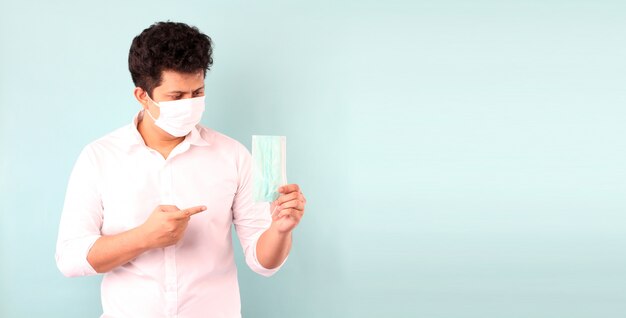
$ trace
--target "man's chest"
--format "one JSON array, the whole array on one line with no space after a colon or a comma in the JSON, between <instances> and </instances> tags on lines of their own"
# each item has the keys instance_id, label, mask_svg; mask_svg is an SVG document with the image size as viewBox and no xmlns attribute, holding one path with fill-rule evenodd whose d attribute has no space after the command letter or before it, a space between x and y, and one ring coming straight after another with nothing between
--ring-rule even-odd
<instances>
[{"instance_id":1,"label":"man's chest","mask_svg":"<svg viewBox=\"0 0 626 318\"><path fill-rule=\"evenodd\" d=\"M208 211L194 218L199 219L196 223L215 223L227 226L232 220L231 210L233 199L237 191L239 177L235 163L227 158L197 153L193 155L181 155L169 160L158 160L154 158L140 155L127 157L116 160L102 169L100 188L103 210L103 234L115 234L141 225L158 205L174 205L182 209L194 206L205 205Z\"/></svg>"}]
</instances>

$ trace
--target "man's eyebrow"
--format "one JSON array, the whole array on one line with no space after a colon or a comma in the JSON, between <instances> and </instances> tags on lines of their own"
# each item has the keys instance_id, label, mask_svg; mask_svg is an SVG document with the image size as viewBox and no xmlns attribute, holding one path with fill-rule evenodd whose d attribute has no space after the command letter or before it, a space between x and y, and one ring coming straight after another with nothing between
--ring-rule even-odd
<instances>
[{"instance_id":1,"label":"man's eyebrow","mask_svg":"<svg viewBox=\"0 0 626 318\"><path fill-rule=\"evenodd\" d=\"M165 94L183 94L186 92L182 91L178 91L179 90L175 91L170 91ZM196 92L205 88L204 84L203 86L194 90L194 92Z\"/></svg>"}]
</instances>

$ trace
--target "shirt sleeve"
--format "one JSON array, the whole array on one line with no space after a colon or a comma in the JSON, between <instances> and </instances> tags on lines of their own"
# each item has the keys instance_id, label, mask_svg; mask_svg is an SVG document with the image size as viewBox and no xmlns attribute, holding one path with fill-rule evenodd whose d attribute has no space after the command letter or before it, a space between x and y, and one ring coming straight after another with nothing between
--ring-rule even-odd
<instances>
[{"instance_id":1,"label":"shirt sleeve","mask_svg":"<svg viewBox=\"0 0 626 318\"><path fill-rule=\"evenodd\" d=\"M88 145L80 154L75 164L69 179L60 223L55 255L57 267L64 275L70 277L92 275L98 274L87 260L87 254L97 239L101 237L101 232L103 209L100 193L98 189L98 168L92 151Z\"/></svg>"},{"instance_id":2,"label":"shirt sleeve","mask_svg":"<svg viewBox=\"0 0 626 318\"><path fill-rule=\"evenodd\" d=\"M277 272L283 265L286 261L288 257L277 267L270 269L263 267L258 260L256 253L256 248L259 238L270 226L272 221L268 202L261 202L255 203L253 199L252 166L252 160L251 155L247 148L239 144L238 159L238 164L239 180L238 189L234 199L232 208L233 214L233 223L243 250L246 262L250 269L259 274L268 277Z\"/></svg>"}]
</instances>

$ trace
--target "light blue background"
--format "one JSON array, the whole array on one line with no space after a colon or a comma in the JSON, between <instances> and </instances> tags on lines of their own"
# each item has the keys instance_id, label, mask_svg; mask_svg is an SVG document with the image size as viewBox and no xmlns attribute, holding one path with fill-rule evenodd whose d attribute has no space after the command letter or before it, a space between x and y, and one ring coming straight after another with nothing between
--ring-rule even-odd
<instances>
[{"instance_id":1,"label":"light blue background","mask_svg":"<svg viewBox=\"0 0 626 318\"><path fill-rule=\"evenodd\" d=\"M265 1L261 2L167 1L3 1L0 7L0 317L96 317L100 314L99 277L65 279L54 264L55 239L68 176L83 145L129 122L139 107L132 95L133 86L127 68L127 54L132 38L155 21L170 19L196 25L215 40L215 65L206 78L208 108L202 123L250 145L251 134L287 135L289 182L300 183L309 201L305 217L295 233L293 250L286 266L269 280L246 268L237 249L244 317L621 317L626 311L626 91L626 2L620 1L445 1Z\"/></svg>"}]
</instances>

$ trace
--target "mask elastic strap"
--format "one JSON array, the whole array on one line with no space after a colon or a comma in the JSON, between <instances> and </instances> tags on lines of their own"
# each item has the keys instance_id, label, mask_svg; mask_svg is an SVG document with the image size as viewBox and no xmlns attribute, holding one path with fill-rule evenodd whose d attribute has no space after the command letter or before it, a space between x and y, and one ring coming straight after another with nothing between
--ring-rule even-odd
<instances>
[{"instance_id":1,"label":"mask elastic strap","mask_svg":"<svg viewBox=\"0 0 626 318\"><path fill-rule=\"evenodd\" d=\"M160 105L158 103L151 99L147 91L146 90L146 95L149 100L155 105L160 108ZM153 121L157 121L156 120L147 108L146 110L149 115L153 120Z\"/></svg>"},{"instance_id":2,"label":"mask elastic strap","mask_svg":"<svg viewBox=\"0 0 626 318\"><path fill-rule=\"evenodd\" d=\"M146 95L149 100L158 107L160 108L160 105L156 102L153 100L152 99L149 95L147 91L146 90Z\"/></svg>"}]
</instances>

